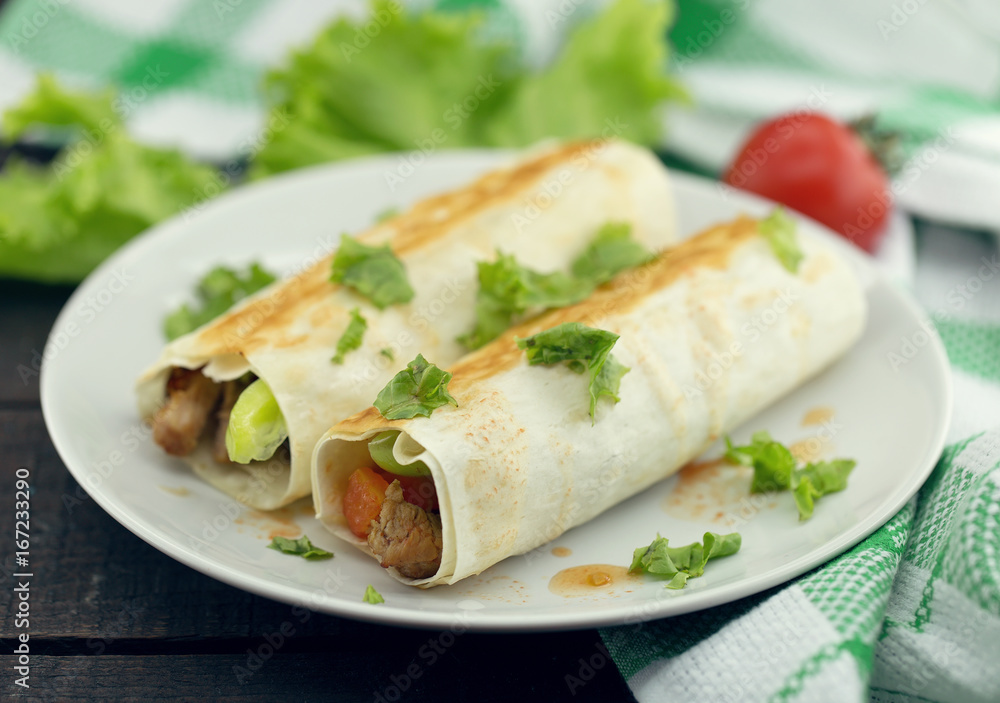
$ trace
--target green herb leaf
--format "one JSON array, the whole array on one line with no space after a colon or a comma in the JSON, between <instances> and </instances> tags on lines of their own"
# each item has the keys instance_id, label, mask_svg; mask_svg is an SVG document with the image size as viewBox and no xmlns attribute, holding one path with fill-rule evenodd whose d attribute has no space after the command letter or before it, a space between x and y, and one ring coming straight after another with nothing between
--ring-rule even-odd
<instances>
[{"instance_id":1,"label":"green herb leaf","mask_svg":"<svg viewBox=\"0 0 1000 703\"><path fill-rule=\"evenodd\" d=\"M846 488L848 476L856 465L854 460L839 459L831 461L811 463L802 469L794 471L791 478L791 486L801 522L810 519L813 513L815 500L827 494L840 491Z\"/></svg>"},{"instance_id":2,"label":"green herb leaf","mask_svg":"<svg viewBox=\"0 0 1000 703\"><path fill-rule=\"evenodd\" d=\"M197 285L196 292L198 303L194 306L185 304L168 315L164 321L164 333L169 341L190 332L211 321L231 308L234 304L270 284L275 280L275 276L256 263L252 263L245 271L241 272L237 270L221 266L213 269L206 274Z\"/></svg>"},{"instance_id":3,"label":"green herb leaf","mask_svg":"<svg viewBox=\"0 0 1000 703\"><path fill-rule=\"evenodd\" d=\"M496 262L482 262L478 263L479 283L476 306L477 324L472 333L459 337L459 341L471 349L479 348L498 336L510 326L515 316L522 314L532 308L550 308L563 307L584 300L594 288L592 284L560 272L541 274L518 264L513 256L498 253Z\"/></svg>"},{"instance_id":4,"label":"green herb leaf","mask_svg":"<svg viewBox=\"0 0 1000 703\"><path fill-rule=\"evenodd\" d=\"M308 560L319 560L332 558L334 554L313 545L307 536L303 535L301 538L294 540L279 536L275 536L267 547L281 552L287 554L300 556Z\"/></svg>"},{"instance_id":5,"label":"green herb leaf","mask_svg":"<svg viewBox=\"0 0 1000 703\"><path fill-rule=\"evenodd\" d=\"M343 364L344 356L348 353L361 347L364 334L367 328L367 323L364 317L360 313L359 308L353 308L350 312L350 320L347 327L337 343L336 348L336 352L331 361L336 364Z\"/></svg>"},{"instance_id":6,"label":"green herb leaf","mask_svg":"<svg viewBox=\"0 0 1000 703\"><path fill-rule=\"evenodd\" d=\"M445 372L433 364L426 361L419 353L416 358L408 364L407 368L398 373L377 396L374 405L385 418L391 420L412 418L418 416L429 417L433 410L448 404L458 406L457 402L450 394L447 387L452 377L451 373Z\"/></svg>"},{"instance_id":7,"label":"green herb leaf","mask_svg":"<svg viewBox=\"0 0 1000 703\"><path fill-rule=\"evenodd\" d=\"M375 247L366 245L345 234L341 239L339 248L332 262L331 281L348 286L367 298L379 309L384 309L391 305L408 302L414 297L414 292L408 281L404 265L392 252L389 246Z\"/></svg>"},{"instance_id":8,"label":"green herb leaf","mask_svg":"<svg viewBox=\"0 0 1000 703\"><path fill-rule=\"evenodd\" d=\"M585 251L573 262L571 270L575 277L592 282L595 287L606 282L622 271L651 261L656 256L631 237L631 225L627 223L609 223L603 226Z\"/></svg>"},{"instance_id":9,"label":"green herb leaf","mask_svg":"<svg viewBox=\"0 0 1000 703\"><path fill-rule=\"evenodd\" d=\"M643 573L670 580L666 587L674 589L683 588L689 578L699 577L703 574L706 564L712 559L731 555L739 551L741 544L741 536L737 533L722 535L710 532L706 532L701 543L697 542L681 547L670 547L668 540L658 535L648 546L635 549L629 571Z\"/></svg>"},{"instance_id":10,"label":"green herb leaf","mask_svg":"<svg viewBox=\"0 0 1000 703\"><path fill-rule=\"evenodd\" d=\"M589 369L590 416L594 422L597 402L601 396L609 396L616 404L620 399L618 395L621 379L630 370L615 359L610 352L619 338L615 333L589 327L577 322L562 324L527 338L516 340L518 347L526 351L529 365L552 365L567 361L571 370L580 373Z\"/></svg>"},{"instance_id":11,"label":"green herb leaf","mask_svg":"<svg viewBox=\"0 0 1000 703\"><path fill-rule=\"evenodd\" d=\"M795 459L787 447L776 441L765 430L753 433L751 444L739 447L733 445L729 437L725 439L727 447L725 458L732 463L752 465L755 470L750 492L755 493L771 491L791 490L798 509L800 521L808 520L813 514L815 500L829 493L846 489L848 476L856 465L855 460L841 459L807 464L803 469L797 469Z\"/></svg>"},{"instance_id":12,"label":"green herb leaf","mask_svg":"<svg viewBox=\"0 0 1000 703\"><path fill-rule=\"evenodd\" d=\"M363 596L363 602L371 604L381 604L385 602L383 597L370 583L367 587Z\"/></svg>"},{"instance_id":13,"label":"green herb leaf","mask_svg":"<svg viewBox=\"0 0 1000 703\"><path fill-rule=\"evenodd\" d=\"M770 215L759 223L758 228L760 233L769 243L774 253L785 269L792 273L797 273L799 265L804 256L796 237L796 222L788 216L783 208L777 206Z\"/></svg>"},{"instance_id":14,"label":"green herb leaf","mask_svg":"<svg viewBox=\"0 0 1000 703\"><path fill-rule=\"evenodd\" d=\"M754 470L751 492L756 493L786 489L790 487L792 471L796 468L796 460L789 450L782 444L773 440L767 431L753 433L751 445L734 447L730 439L726 437L727 451L725 457L729 462L753 466Z\"/></svg>"},{"instance_id":15,"label":"green herb leaf","mask_svg":"<svg viewBox=\"0 0 1000 703\"><path fill-rule=\"evenodd\" d=\"M390 361L394 361L394 354L390 348L382 348L379 353Z\"/></svg>"}]
</instances>

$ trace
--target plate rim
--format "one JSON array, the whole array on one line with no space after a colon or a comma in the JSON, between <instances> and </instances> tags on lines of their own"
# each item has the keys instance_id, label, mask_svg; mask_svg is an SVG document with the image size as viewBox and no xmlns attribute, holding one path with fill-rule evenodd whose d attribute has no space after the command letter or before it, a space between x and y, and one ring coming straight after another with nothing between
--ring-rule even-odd
<instances>
[{"instance_id":1,"label":"plate rim","mask_svg":"<svg viewBox=\"0 0 1000 703\"><path fill-rule=\"evenodd\" d=\"M681 597L623 603L618 607L592 614L576 611L514 618L509 611L486 612L456 608L453 612L374 608L365 603L342 600L308 601L284 585L216 562L155 531L138 519L136 511L89 483L66 458L72 455L71 433L62 432L57 408L58 402L50 370L61 354L43 362L40 374L40 401L46 428L58 455L74 479L101 508L132 533L167 556L192 569L234 587L284 603L308 607L312 610L367 622L423 629L439 629L461 623L465 631L488 632L532 632L585 629L633 622L622 615L642 603L655 603L634 622L671 617L735 601L787 582L839 556L875 532L899 512L928 479L944 448L953 408L953 381L944 346L935 334L923 351L932 353L942 381L942 414L921 465L908 479L905 490L891 494L865 520L778 569L742 579L721 589L687 592ZM292 188L302 181L328 178L335 173L373 164L394 165L399 155L391 152L310 167L241 186L206 204L205 209L232 210L261 190ZM136 236L95 269L73 292L54 322L44 348L53 343L53 337L68 323L67 319L92 287L125 260L142 254L142 250L179 227L185 227L183 211ZM818 223L794 211L793 216L807 221L867 278L866 295L877 284L917 321L925 316L915 299L890 283L860 251ZM498 164L514 152L506 149L452 149L429 155L428 160L445 161L453 159L495 159ZM695 188L718 189L719 181L673 170L669 171L673 183ZM737 190L738 199L759 206L774 207L774 202Z\"/></svg>"}]
</instances>

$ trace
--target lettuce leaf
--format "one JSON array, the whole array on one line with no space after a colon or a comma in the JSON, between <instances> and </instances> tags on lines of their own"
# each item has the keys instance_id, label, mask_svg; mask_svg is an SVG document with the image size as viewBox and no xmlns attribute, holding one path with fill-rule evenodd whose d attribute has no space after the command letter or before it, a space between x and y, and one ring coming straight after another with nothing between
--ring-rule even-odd
<instances>
[{"instance_id":1,"label":"lettuce leaf","mask_svg":"<svg viewBox=\"0 0 1000 703\"><path fill-rule=\"evenodd\" d=\"M656 256L631 237L631 224L626 222L616 223L609 222L603 226L584 252L572 263L571 272L575 277L589 281L595 286L602 284L610 280L621 271L639 266L652 260Z\"/></svg>"},{"instance_id":2,"label":"lettuce leaf","mask_svg":"<svg viewBox=\"0 0 1000 703\"><path fill-rule=\"evenodd\" d=\"M796 222L788 216L783 208L777 206L768 217L759 222L758 228L761 235L768 241L775 255L785 269L792 273L797 273L799 265L804 256L796 237Z\"/></svg>"},{"instance_id":3,"label":"lettuce leaf","mask_svg":"<svg viewBox=\"0 0 1000 703\"><path fill-rule=\"evenodd\" d=\"M208 272L201 280L196 289L198 304L194 307L184 304L167 316L164 321L164 333L167 339L171 340L188 333L214 319L228 310L237 302L270 284L275 280L275 276L256 263L252 263L245 271L241 272L221 265Z\"/></svg>"},{"instance_id":4,"label":"lettuce leaf","mask_svg":"<svg viewBox=\"0 0 1000 703\"><path fill-rule=\"evenodd\" d=\"M681 547L670 547L668 540L659 535L647 546L635 549L629 571L636 573L645 573L665 580L670 579L665 588L677 589L683 588L689 578L694 578L703 575L706 564L712 559L728 556L737 553L741 546L741 536L737 533L722 535L710 532L705 532L701 543L697 542Z\"/></svg>"},{"instance_id":5,"label":"lettuce leaf","mask_svg":"<svg viewBox=\"0 0 1000 703\"><path fill-rule=\"evenodd\" d=\"M350 320L342 335L338 341L336 347L336 352L332 359L332 363L339 364L343 364L345 355L351 351L355 350L361 347L364 334L367 328L367 323L364 317L360 313L359 308L353 308L350 312Z\"/></svg>"},{"instance_id":6,"label":"lettuce leaf","mask_svg":"<svg viewBox=\"0 0 1000 703\"><path fill-rule=\"evenodd\" d=\"M419 416L429 417L434 410L448 404L458 406L457 402L448 391L448 386L453 374L444 371L418 354L416 358L408 364L407 368L399 372L379 393L373 405L388 420L407 419Z\"/></svg>"},{"instance_id":7,"label":"lettuce leaf","mask_svg":"<svg viewBox=\"0 0 1000 703\"><path fill-rule=\"evenodd\" d=\"M813 513L815 500L829 493L840 491L846 488L848 476L857 463L853 460L839 459L833 461L812 463L792 474L791 486L794 498L799 514L800 522L810 519Z\"/></svg>"},{"instance_id":8,"label":"lettuce leaf","mask_svg":"<svg viewBox=\"0 0 1000 703\"><path fill-rule=\"evenodd\" d=\"M73 138L50 165L41 168L13 158L0 173L0 276L55 282L78 282L118 247L155 223L196 204L208 185L220 185L215 170L195 163L179 152L140 145L129 138L112 108L112 93L93 95L63 91L50 77L41 77L34 93L3 117L4 137L12 140L37 126L52 125L66 127Z\"/></svg>"},{"instance_id":9,"label":"lettuce leaf","mask_svg":"<svg viewBox=\"0 0 1000 703\"><path fill-rule=\"evenodd\" d=\"M371 604L381 604L385 602L384 598L373 586L368 584L362 598L363 602Z\"/></svg>"},{"instance_id":10,"label":"lettuce leaf","mask_svg":"<svg viewBox=\"0 0 1000 703\"><path fill-rule=\"evenodd\" d=\"M542 274L519 264L513 256L499 253L496 262L479 262L478 267L479 286L476 302L476 325L470 333L462 336L457 340L472 351L494 339L511 326L515 318L530 310L564 307L585 300L598 285L606 282L623 270L649 261L655 256L631 237L631 225L627 223L606 223L598 232L588 246L574 261L569 275L561 272Z\"/></svg>"},{"instance_id":11,"label":"lettuce leaf","mask_svg":"<svg viewBox=\"0 0 1000 703\"><path fill-rule=\"evenodd\" d=\"M405 266L393 253L388 245L381 247L368 246L345 234L341 237L340 245L332 263L331 281L345 285L367 298L380 310L392 305L409 302L414 297L414 291L407 278Z\"/></svg>"},{"instance_id":12,"label":"lettuce leaf","mask_svg":"<svg viewBox=\"0 0 1000 703\"><path fill-rule=\"evenodd\" d=\"M615 333L589 327L578 322L571 322L562 324L527 338L516 340L518 347L526 352L529 365L551 365L566 362L571 370L578 373L589 371L590 379L588 386L590 397L589 413L594 423L597 401L603 396L609 396L615 404L621 400L618 395L621 379L630 370L609 354L619 338Z\"/></svg>"},{"instance_id":13,"label":"lettuce leaf","mask_svg":"<svg viewBox=\"0 0 1000 703\"><path fill-rule=\"evenodd\" d=\"M758 493L788 489L791 483L791 475L796 466L796 460L787 447L773 439L766 430L753 433L751 444L739 447L733 445L729 437L725 438L727 449L725 457L729 462L753 466L754 472L750 493Z\"/></svg>"},{"instance_id":14,"label":"lettuce leaf","mask_svg":"<svg viewBox=\"0 0 1000 703\"><path fill-rule=\"evenodd\" d=\"M666 72L668 49L665 37L674 15L673 2L638 0L615 0L603 11L577 26L554 62L542 72L525 76L486 128L487 143L496 146L521 146L547 137L578 138L616 136L646 145L658 144L662 137L662 119L656 108L666 100L687 101L687 94Z\"/></svg>"},{"instance_id":15,"label":"lettuce leaf","mask_svg":"<svg viewBox=\"0 0 1000 703\"><path fill-rule=\"evenodd\" d=\"M661 142L662 122L658 107L667 100L686 100L685 94L667 72L667 29L673 18L672 1L619 0L577 26L552 64L538 72L523 65L513 44L483 37L481 13L406 10L392 0L374 0L368 17L339 19L322 31L309 47L294 54L286 66L270 74L267 85L274 112L287 124L255 157L251 175L257 177L307 165L379 152L480 146L519 147L547 138L621 137L649 145ZM390 188L409 174L402 171L387 173Z\"/></svg>"},{"instance_id":16,"label":"lettuce leaf","mask_svg":"<svg viewBox=\"0 0 1000 703\"><path fill-rule=\"evenodd\" d=\"M499 254L496 262L479 262L478 267L479 286L476 302L476 325L470 333L459 337L459 341L471 350L485 345L510 327L514 318L533 308L548 308L563 307L584 300L594 288L588 281L581 280L560 272L542 274L520 265L512 255Z\"/></svg>"},{"instance_id":17,"label":"lettuce leaf","mask_svg":"<svg viewBox=\"0 0 1000 703\"><path fill-rule=\"evenodd\" d=\"M754 472L751 493L791 490L799 513L800 521L809 520L813 514L815 500L829 493L846 489L848 476L856 465L855 460L843 459L811 463L800 469L796 468L797 462L788 448L776 441L765 431L757 431L752 436L751 444L743 446L734 446L729 437L725 438L727 448L725 459L732 463L753 466Z\"/></svg>"},{"instance_id":18,"label":"lettuce leaf","mask_svg":"<svg viewBox=\"0 0 1000 703\"><path fill-rule=\"evenodd\" d=\"M308 560L319 560L332 558L334 554L313 545L308 537L304 535L300 538L295 540L279 536L272 537L272 541L267 547L286 554L296 555Z\"/></svg>"}]
</instances>

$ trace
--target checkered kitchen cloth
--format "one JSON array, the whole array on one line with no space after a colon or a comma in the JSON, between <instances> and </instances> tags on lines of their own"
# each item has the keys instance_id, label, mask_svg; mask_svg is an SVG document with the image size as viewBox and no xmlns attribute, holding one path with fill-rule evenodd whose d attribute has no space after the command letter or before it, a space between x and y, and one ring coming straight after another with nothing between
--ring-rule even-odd
<instances>
[{"instance_id":1,"label":"checkered kitchen cloth","mask_svg":"<svg viewBox=\"0 0 1000 703\"><path fill-rule=\"evenodd\" d=\"M643 626L602 631L608 649L640 701L788 700L801 701L1000 701L1000 269L996 239L922 227L914 290L938 328L952 363L957 397L947 449L928 484L902 512L853 550L786 586L724 606ZM680 19L673 32L676 67L697 100L695 112L671 111L671 149L708 169L719 169L753 122L775 111L813 106L849 117L876 108L915 144L955 132L899 198L909 207L948 220L1000 229L994 194L1000 190L1000 131L995 108L1000 86L1000 23L993 4L963 0L935 4L919 0L850 0L804 3L799 0L680 0ZM260 74L338 14L364 15L366 0L7 0L0 15L0 109L12 105L31 89L36 69L53 70L70 83L99 87L113 82L133 104L129 127L139 139L178 146L205 158L228 158L263 125ZM517 43L530 63L544 63L569 24L550 21L552 7L600 4L600 0L413 0L413 4L456 9L475 5L489 12L493 25Z\"/></svg>"}]
</instances>

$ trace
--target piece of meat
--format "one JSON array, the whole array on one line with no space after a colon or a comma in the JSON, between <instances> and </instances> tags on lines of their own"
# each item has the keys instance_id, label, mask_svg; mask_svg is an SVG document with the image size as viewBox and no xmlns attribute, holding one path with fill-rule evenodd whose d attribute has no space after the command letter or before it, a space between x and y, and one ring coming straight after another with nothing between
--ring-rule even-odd
<instances>
[{"instance_id":1,"label":"piece of meat","mask_svg":"<svg viewBox=\"0 0 1000 703\"><path fill-rule=\"evenodd\" d=\"M216 462L224 464L231 463L226 446L226 434L232 409L242 391L246 388L247 384L238 379L222 383L222 399L216 414L217 423L213 447L213 457Z\"/></svg>"},{"instance_id":2,"label":"piece of meat","mask_svg":"<svg viewBox=\"0 0 1000 703\"><path fill-rule=\"evenodd\" d=\"M398 480L394 480L387 489L378 520L372 520L367 544L379 558L383 567L395 566L403 576L416 579L432 576L439 568L442 551L442 530L440 516L404 501L401 485Z\"/></svg>"},{"instance_id":3,"label":"piece of meat","mask_svg":"<svg viewBox=\"0 0 1000 703\"><path fill-rule=\"evenodd\" d=\"M169 454L179 456L190 454L196 447L207 421L219 398L221 386L205 376L198 370L173 368L167 383L167 400L153 418L153 440Z\"/></svg>"}]
</instances>

